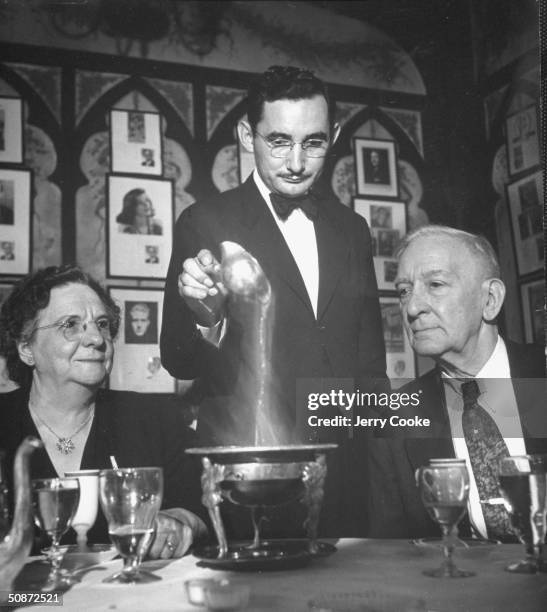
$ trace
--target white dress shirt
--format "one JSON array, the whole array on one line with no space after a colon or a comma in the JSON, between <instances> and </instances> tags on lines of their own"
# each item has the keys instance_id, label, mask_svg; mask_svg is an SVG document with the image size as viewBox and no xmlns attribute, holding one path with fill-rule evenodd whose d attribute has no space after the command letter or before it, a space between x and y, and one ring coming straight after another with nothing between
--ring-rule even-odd
<instances>
[{"instance_id":1,"label":"white dress shirt","mask_svg":"<svg viewBox=\"0 0 547 612\"><path fill-rule=\"evenodd\" d=\"M319 286L319 269L317 244L314 224L304 213L301 209L294 209L286 220L281 220L275 212L270 200L270 191L255 169L253 173L253 178L260 193L267 204L277 224L298 267L309 297L316 318Z\"/></svg>"},{"instance_id":2,"label":"white dress shirt","mask_svg":"<svg viewBox=\"0 0 547 612\"><path fill-rule=\"evenodd\" d=\"M502 338L499 336L491 356L475 377L478 383L481 394L477 400L492 418L498 427L506 443L510 455L522 455L526 453L518 409L513 387L510 377L510 369L506 347ZM488 537L477 488L470 462L467 445L464 438L462 425L463 403L459 381L453 381L449 375L443 372L443 378L447 408L455 453L458 458L465 459L470 475L470 489L468 507L470 519L473 525L483 537Z\"/></svg>"}]
</instances>

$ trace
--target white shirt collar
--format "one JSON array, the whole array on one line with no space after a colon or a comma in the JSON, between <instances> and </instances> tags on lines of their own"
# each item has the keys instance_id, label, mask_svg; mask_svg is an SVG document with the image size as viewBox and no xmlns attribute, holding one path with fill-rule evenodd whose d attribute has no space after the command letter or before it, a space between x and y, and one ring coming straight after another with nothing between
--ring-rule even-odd
<instances>
[{"instance_id":1,"label":"white shirt collar","mask_svg":"<svg viewBox=\"0 0 547 612\"><path fill-rule=\"evenodd\" d=\"M511 378L508 355L505 343L498 333L497 343L490 357L475 377L478 378Z\"/></svg>"},{"instance_id":2,"label":"white shirt collar","mask_svg":"<svg viewBox=\"0 0 547 612\"><path fill-rule=\"evenodd\" d=\"M474 377L475 378L511 378L510 369L508 356L506 346L500 335L498 334L495 347L487 361ZM443 369L441 372L443 378L447 379L458 378L452 376Z\"/></svg>"}]
</instances>

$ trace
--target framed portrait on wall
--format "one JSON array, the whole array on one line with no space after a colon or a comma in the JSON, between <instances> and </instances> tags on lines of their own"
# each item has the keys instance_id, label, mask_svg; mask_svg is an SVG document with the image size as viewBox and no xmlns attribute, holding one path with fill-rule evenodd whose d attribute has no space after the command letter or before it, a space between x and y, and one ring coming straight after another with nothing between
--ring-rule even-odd
<instances>
[{"instance_id":1,"label":"framed portrait on wall","mask_svg":"<svg viewBox=\"0 0 547 612\"><path fill-rule=\"evenodd\" d=\"M1 96L0 99L0 163L23 163L24 158L23 145L23 107L21 98Z\"/></svg>"},{"instance_id":2,"label":"framed portrait on wall","mask_svg":"<svg viewBox=\"0 0 547 612\"><path fill-rule=\"evenodd\" d=\"M542 268L544 263L543 205L543 195L542 172L538 171L528 175L506 186L507 195L518 274L523 275L534 272Z\"/></svg>"},{"instance_id":3,"label":"framed portrait on wall","mask_svg":"<svg viewBox=\"0 0 547 612\"><path fill-rule=\"evenodd\" d=\"M356 194L362 196L393 197L398 197L399 191L398 187L396 150L394 141L356 137L353 139L355 160L356 180Z\"/></svg>"},{"instance_id":4,"label":"framed portrait on wall","mask_svg":"<svg viewBox=\"0 0 547 612\"><path fill-rule=\"evenodd\" d=\"M141 174L161 176L163 172L161 123L161 116L157 113L134 110L122 110L112 109L110 113L110 130L111 164L112 172Z\"/></svg>"},{"instance_id":5,"label":"framed portrait on wall","mask_svg":"<svg viewBox=\"0 0 547 612\"><path fill-rule=\"evenodd\" d=\"M507 149L508 169L510 176L514 176L540 165L540 147L538 129L538 106L532 105L508 116L506 120L506 137Z\"/></svg>"},{"instance_id":6,"label":"framed portrait on wall","mask_svg":"<svg viewBox=\"0 0 547 612\"><path fill-rule=\"evenodd\" d=\"M524 330L524 339L526 343L536 343L545 346L545 279L540 279L522 283L520 288Z\"/></svg>"},{"instance_id":7,"label":"framed portrait on wall","mask_svg":"<svg viewBox=\"0 0 547 612\"><path fill-rule=\"evenodd\" d=\"M115 342L116 358L109 379L109 388L114 389L153 393L175 393L175 379L161 366L159 344L163 303L163 290L121 287L112 286L107 289L111 296L121 309L121 320L118 336Z\"/></svg>"},{"instance_id":8,"label":"framed portrait on wall","mask_svg":"<svg viewBox=\"0 0 547 612\"><path fill-rule=\"evenodd\" d=\"M31 261L32 233L31 172L27 170L20 170L0 168L0 274L10 276L24 275L30 273Z\"/></svg>"},{"instance_id":9,"label":"framed portrait on wall","mask_svg":"<svg viewBox=\"0 0 547 612\"><path fill-rule=\"evenodd\" d=\"M165 279L172 247L174 215L174 197L172 180L124 175L107 175L106 226L107 276L116 278Z\"/></svg>"},{"instance_id":10,"label":"framed portrait on wall","mask_svg":"<svg viewBox=\"0 0 547 612\"><path fill-rule=\"evenodd\" d=\"M416 372L414 352L410 346L403 324L403 321L398 298L394 297L380 297L380 305L383 331L386 350L387 371L388 377L392 380L394 388L399 386L415 378Z\"/></svg>"},{"instance_id":11,"label":"framed portrait on wall","mask_svg":"<svg viewBox=\"0 0 547 612\"><path fill-rule=\"evenodd\" d=\"M406 206L404 202L398 201L372 200L357 197L353 199L353 207L355 211L366 219L371 232L373 258L378 287L381 290L395 290L394 282L397 270L397 259L393 256L400 241L407 232L406 211Z\"/></svg>"}]
</instances>

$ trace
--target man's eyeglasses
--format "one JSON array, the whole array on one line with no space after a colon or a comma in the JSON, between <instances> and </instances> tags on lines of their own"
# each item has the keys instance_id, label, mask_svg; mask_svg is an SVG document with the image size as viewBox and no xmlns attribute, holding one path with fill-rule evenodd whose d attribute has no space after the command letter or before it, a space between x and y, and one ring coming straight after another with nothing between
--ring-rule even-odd
<instances>
[{"instance_id":1,"label":"man's eyeglasses","mask_svg":"<svg viewBox=\"0 0 547 612\"><path fill-rule=\"evenodd\" d=\"M34 328L33 333L39 330L53 328L57 328L58 332L62 333L63 337L68 341L72 342L80 340L90 324L94 324L98 331L105 340L112 340L112 321L107 317L100 317L95 320L87 322L82 321L79 317L69 317L69 318L47 325L41 326Z\"/></svg>"},{"instance_id":2,"label":"man's eyeglasses","mask_svg":"<svg viewBox=\"0 0 547 612\"><path fill-rule=\"evenodd\" d=\"M285 158L290 154L295 145L301 145L302 150L307 157L316 158L325 157L328 151L329 145L329 141L319 138L310 138L304 141L300 142L284 138L276 137L270 139L255 131L254 133L264 141L269 148L271 156L277 158Z\"/></svg>"}]
</instances>

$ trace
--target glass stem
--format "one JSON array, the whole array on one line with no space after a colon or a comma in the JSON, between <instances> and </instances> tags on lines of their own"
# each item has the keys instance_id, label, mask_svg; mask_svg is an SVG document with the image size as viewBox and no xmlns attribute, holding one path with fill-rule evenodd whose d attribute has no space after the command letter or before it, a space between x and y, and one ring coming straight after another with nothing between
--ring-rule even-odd
<instances>
[{"instance_id":1,"label":"glass stem","mask_svg":"<svg viewBox=\"0 0 547 612\"><path fill-rule=\"evenodd\" d=\"M49 577L51 580L55 580L59 577L61 563L63 558L63 553L59 549L59 538L55 536L52 538L52 542L50 548L48 552L48 558L50 565L50 572Z\"/></svg>"},{"instance_id":2,"label":"glass stem","mask_svg":"<svg viewBox=\"0 0 547 612\"><path fill-rule=\"evenodd\" d=\"M124 560L123 572L126 574L137 574L139 569L139 558L137 554L133 556L125 557Z\"/></svg>"},{"instance_id":3,"label":"glass stem","mask_svg":"<svg viewBox=\"0 0 547 612\"><path fill-rule=\"evenodd\" d=\"M454 569L453 556L455 536L455 526L450 526L442 525L441 528L442 528L443 540L442 542L444 559L442 565L444 569L447 574L451 572Z\"/></svg>"}]
</instances>

